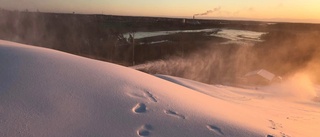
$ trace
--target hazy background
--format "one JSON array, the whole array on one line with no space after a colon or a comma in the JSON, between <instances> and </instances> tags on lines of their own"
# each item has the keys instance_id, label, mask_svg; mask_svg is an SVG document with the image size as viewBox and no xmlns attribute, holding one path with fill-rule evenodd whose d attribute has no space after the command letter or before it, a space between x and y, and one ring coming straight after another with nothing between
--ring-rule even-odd
<instances>
[{"instance_id":1,"label":"hazy background","mask_svg":"<svg viewBox=\"0 0 320 137\"><path fill-rule=\"evenodd\" d=\"M150 65L143 70L149 73L158 73L172 75L209 83L218 83L233 82L248 72L263 68L283 77L288 78L299 72L307 74L318 83L320 83L319 72L320 49L319 45L320 26L315 24L299 24L281 23L271 24L263 22L223 21L212 21L199 20L201 24L194 24L191 18L202 19L206 18L264 20L275 21L319 23L320 10L317 8L320 2L315 0L304 1L300 0L234 0L212 1L206 0L199 2L194 0L156 1L145 1L141 0L133 1L126 0L110 1L94 0L90 1L60 0L49 0L45 1L35 0L0 0L0 8L8 10L0 10L0 38L7 40L55 49L83 56L129 66L149 62ZM217 38L207 37L200 33L187 35L181 34L138 40L135 43L168 40L171 42L156 46L145 44L140 45L136 44L134 50L133 45L121 39L126 32L152 31L198 29L204 28L229 28L267 32L261 39L265 40L249 47L244 45L222 45L218 43L222 40ZM150 18L119 16L81 15L82 14L109 14L118 15L143 16L188 17L187 23L183 23L182 19L164 18ZM69 14L50 14L45 12L60 12ZM132 57L133 50L136 56ZM12 10L17 10L25 12L17 12Z\"/></svg>"},{"instance_id":2,"label":"hazy background","mask_svg":"<svg viewBox=\"0 0 320 137\"><path fill-rule=\"evenodd\" d=\"M133 1L129 0L54 0L0 0L0 8L11 10L23 10L47 12L58 12L90 14L124 15L143 16L179 17L191 18L195 14L209 13L202 16L198 16L197 18L207 18L230 19L262 20L267 21L303 22L320 23L320 7L319 9L320 1L318 0L201 0L201 3L197 0L163 0L159 1L147 0L137 0Z\"/></svg>"}]
</instances>

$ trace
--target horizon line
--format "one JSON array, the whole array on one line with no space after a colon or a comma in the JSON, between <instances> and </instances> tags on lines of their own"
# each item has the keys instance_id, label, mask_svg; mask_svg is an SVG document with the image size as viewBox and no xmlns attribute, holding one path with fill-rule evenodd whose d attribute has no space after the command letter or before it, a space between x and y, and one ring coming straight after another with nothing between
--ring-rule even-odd
<instances>
[{"instance_id":1,"label":"horizon line","mask_svg":"<svg viewBox=\"0 0 320 137\"><path fill-rule=\"evenodd\" d=\"M257 18L237 17L207 17L203 16L201 17L197 16L199 17L194 19L197 20L216 20L235 21L244 21L257 22L276 23L280 23L307 24L315 24L320 25L320 20L310 19L298 19L278 18L270 18L262 19L264 18L259 19ZM20 12L43 13L62 14L67 14L86 15L99 15L114 16L133 17L142 17L159 18L163 18L182 19L193 19L193 16L176 16L156 15L134 15L114 14L108 14L101 12L103 13L92 13L72 12L59 12L47 11L31 10L27 9L23 10L10 10L3 8L0 7L0 11L1 10L16 12Z\"/></svg>"}]
</instances>

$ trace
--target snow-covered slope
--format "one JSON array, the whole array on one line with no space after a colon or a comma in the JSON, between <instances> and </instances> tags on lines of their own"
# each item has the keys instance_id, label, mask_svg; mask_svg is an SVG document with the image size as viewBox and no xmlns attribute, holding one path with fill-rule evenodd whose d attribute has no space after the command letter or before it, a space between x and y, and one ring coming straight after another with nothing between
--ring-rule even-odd
<instances>
[{"instance_id":1,"label":"snow-covered slope","mask_svg":"<svg viewBox=\"0 0 320 137\"><path fill-rule=\"evenodd\" d=\"M286 136L319 136L320 110L319 103L308 101L291 101L273 91L277 88L269 87L259 90L253 90L222 86L212 86L184 79L161 75L157 77L128 68L112 64L84 58L61 52L4 41L0 41L0 136L17 137L21 136L71 137L92 136L96 137L115 136L123 137L138 136L172 137L219 136Z\"/></svg>"}]
</instances>

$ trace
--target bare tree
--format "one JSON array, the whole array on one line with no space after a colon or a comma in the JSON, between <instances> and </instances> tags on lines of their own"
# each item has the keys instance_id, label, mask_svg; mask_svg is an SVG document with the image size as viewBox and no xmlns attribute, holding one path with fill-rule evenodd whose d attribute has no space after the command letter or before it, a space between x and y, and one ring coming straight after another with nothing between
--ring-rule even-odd
<instances>
[{"instance_id":1,"label":"bare tree","mask_svg":"<svg viewBox=\"0 0 320 137\"><path fill-rule=\"evenodd\" d=\"M131 32L129 35L129 39L128 40L129 42L132 46L132 64L134 67L135 63L135 32Z\"/></svg>"}]
</instances>

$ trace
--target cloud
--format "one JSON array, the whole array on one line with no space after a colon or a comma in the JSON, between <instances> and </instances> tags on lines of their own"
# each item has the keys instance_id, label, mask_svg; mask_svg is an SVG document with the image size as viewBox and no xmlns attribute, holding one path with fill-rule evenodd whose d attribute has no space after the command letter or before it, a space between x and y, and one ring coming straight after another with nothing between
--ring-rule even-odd
<instances>
[{"instance_id":1,"label":"cloud","mask_svg":"<svg viewBox=\"0 0 320 137\"><path fill-rule=\"evenodd\" d=\"M256 10L252 7L251 7L249 8L248 9L249 12L254 12Z\"/></svg>"},{"instance_id":2,"label":"cloud","mask_svg":"<svg viewBox=\"0 0 320 137\"><path fill-rule=\"evenodd\" d=\"M233 12L233 15L236 16L240 14L240 13L239 9L238 11Z\"/></svg>"},{"instance_id":3,"label":"cloud","mask_svg":"<svg viewBox=\"0 0 320 137\"><path fill-rule=\"evenodd\" d=\"M279 3L276 8L283 8L284 7L283 3Z\"/></svg>"}]
</instances>

